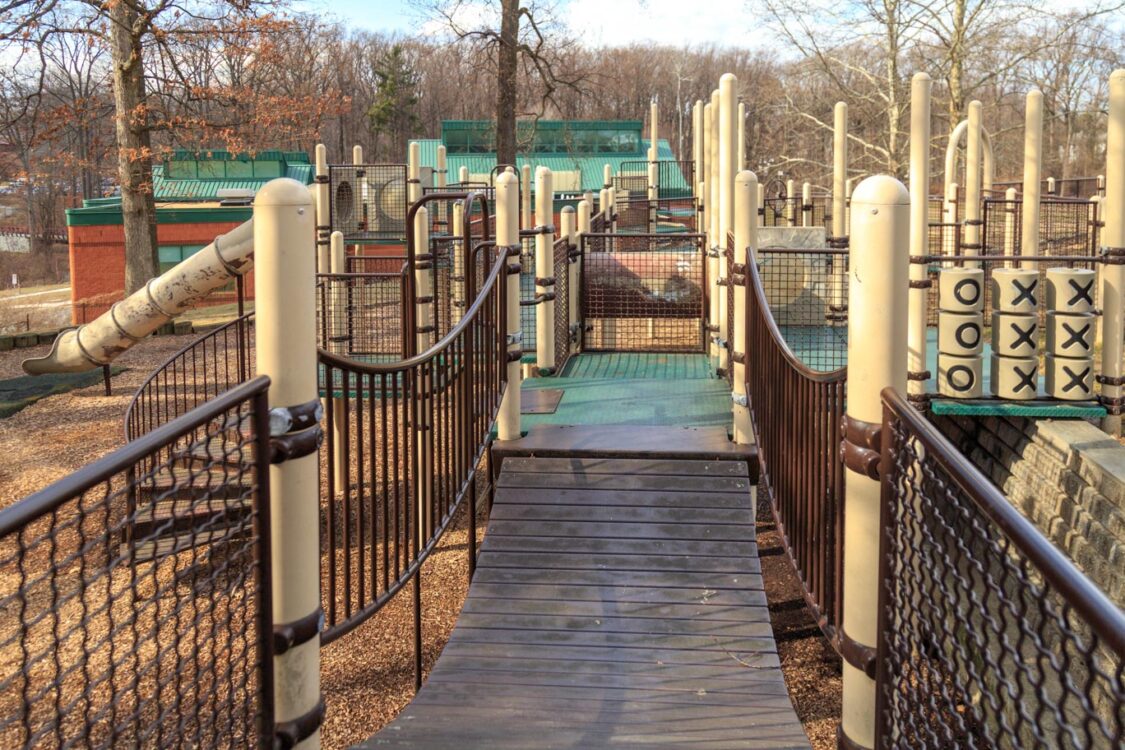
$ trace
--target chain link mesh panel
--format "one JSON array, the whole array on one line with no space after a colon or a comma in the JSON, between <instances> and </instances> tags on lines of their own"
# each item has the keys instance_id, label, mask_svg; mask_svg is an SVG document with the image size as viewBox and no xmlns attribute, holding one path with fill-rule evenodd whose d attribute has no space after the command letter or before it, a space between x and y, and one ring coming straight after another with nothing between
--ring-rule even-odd
<instances>
[{"instance_id":1,"label":"chain link mesh panel","mask_svg":"<svg viewBox=\"0 0 1125 750\"><path fill-rule=\"evenodd\" d=\"M329 221L332 231L342 231L346 243L358 243L374 241L401 241L405 236L405 222L407 207L407 167L403 164L374 164L370 165L329 165L329 184L330 192Z\"/></svg>"},{"instance_id":2,"label":"chain link mesh panel","mask_svg":"<svg viewBox=\"0 0 1125 750\"><path fill-rule=\"evenodd\" d=\"M912 748L991 747L1116 748L1125 744L1125 615L1102 594L900 395L885 394L878 659L879 747Z\"/></svg>"},{"instance_id":3,"label":"chain link mesh panel","mask_svg":"<svg viewBox=\"0 0 1125 750\"><path fill-rule=\"evenodd\" d=\"M581 293L584 322L584 349L594 351L645 351L698 352L704 350L703 339L705 277L703 235L627 235L587 234L582 237Z\"/></svg>"},{"instance_id":4,"label":"chain link mesh panel","mask_svg":"<svg viewBox=\"0 0 1125 750\"><path fill-rule=\"evenodd\" d=\"M273 743L268 499L259 492L259 473L268 467L267 379L260 378L233 389L56 484L5 509L0 517L0 743L5 747L270 747Z\"/></svg>"}]
</instances>

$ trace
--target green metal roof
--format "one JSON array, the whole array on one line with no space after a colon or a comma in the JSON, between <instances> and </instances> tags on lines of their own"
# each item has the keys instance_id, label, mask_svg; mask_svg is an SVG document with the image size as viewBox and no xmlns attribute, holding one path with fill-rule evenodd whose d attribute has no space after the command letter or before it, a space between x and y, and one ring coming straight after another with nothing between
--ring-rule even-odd
<instances>
[{"instance_id":1,"label":"green metal roof","mask_svg":"<svg viewBox=\"0 0 1125 750\"><path fill-rule=\"evenodd\" d=\"M528 163L533 171L539 166L544 166L554 171L578 171L581 175L580 179L581 191L596 191L603 187L603 166L609 163L615 175L619 173L624 162L645 161L650 140L641 138L641 152L631 154L609 153L598 154L540 155L533 154L517 156L518 168ZM495 154L447 154L448 182L456 182L461 167L466 166L470 173L478 175L487 174L496 166ZM443 143L438 139L421 139L414 141L420 145L421 166L437 168L437 147ZM667 140L658 139L658 160L674 160L675 156Z\"/></svg>"},{"instance_id":2,"label":"green metal roof","mask_svg":"<svg viewBox=\"0 0 1125 750\"><path fill-rule=\"evenodd\" d=\"M157 201L219 201L219 190L244 190L255 191L271 179L289 177L310 185L315 172L307 154L302 152L265 151L252 154L234 154L220 150L196 152L178 150L174 152L160 164L153 166L153 180L154 196Z\"/></svg>"}]
</instances>

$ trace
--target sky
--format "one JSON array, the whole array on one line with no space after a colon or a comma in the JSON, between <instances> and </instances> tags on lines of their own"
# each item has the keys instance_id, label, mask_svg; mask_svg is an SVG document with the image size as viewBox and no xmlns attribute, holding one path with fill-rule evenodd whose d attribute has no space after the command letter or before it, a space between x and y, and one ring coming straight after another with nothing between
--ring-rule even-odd
<instances>
[{"instance_id":1,"label":"sky","mask_svg":"<svg viewBox=\"0 0 1125 750\"><path fill-rule=\"evenodd\" d=\"M686 0L558 0L559 10L563 18L575 18L571 28L587 45L594 46L650 43L675 45L710 43L721 46L753 47L766 41L765 31L749 19L746 0L705 0L693 2ZM304 9L336 16L348 25L373 31L413 33L424 27L426 21L408 0L303 0L297 5Z\"/></svg>"}]
</instances>

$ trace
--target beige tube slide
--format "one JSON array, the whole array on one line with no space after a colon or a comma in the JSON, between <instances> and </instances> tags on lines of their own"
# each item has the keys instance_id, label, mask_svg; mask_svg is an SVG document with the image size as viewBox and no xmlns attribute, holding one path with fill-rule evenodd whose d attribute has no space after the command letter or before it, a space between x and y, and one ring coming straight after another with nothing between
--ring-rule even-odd
<instances>
[{"instance_id":1,"label":"beige tube slide","mask_svg":"<svg viewBox=\"0 0 1125 750\"><path fill-rule=\"evenodd\" d=\"M108 363L148 335L213 292L223 287L233 278L247 273L253 267L253 218L220 236L206 247L161 275L152 279L141 289L114 305L111 309L90 323L59 333L48 355L24 360L21 367L30 375L92 370Z\"/></svg>"}]
</instances>

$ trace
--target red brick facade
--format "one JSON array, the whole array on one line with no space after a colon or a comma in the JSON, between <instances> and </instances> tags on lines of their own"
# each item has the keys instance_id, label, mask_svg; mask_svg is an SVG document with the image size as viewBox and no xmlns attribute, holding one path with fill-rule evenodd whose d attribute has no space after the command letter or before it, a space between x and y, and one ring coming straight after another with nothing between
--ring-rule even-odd
<instances>
[{"instance_id":1,"label":"red brick facade","mask_svg":"<svg viewBox=\"0 0 1125 750\"><path fill-rule=\"evenodd\" d=\"M75 324L89 321L106 310L123 296L125 271L124 229L122 225L68 226L69 244L69 259L72 294L72 319ZM230 231L241 222L159 224L157 228L158 245L207 245L218 235ZM246 280L247 298L253 298L253 275L251 271ZM215 301L221 304L232 302L232 295L225 294Z\"/></svg>"}]
</instances>

